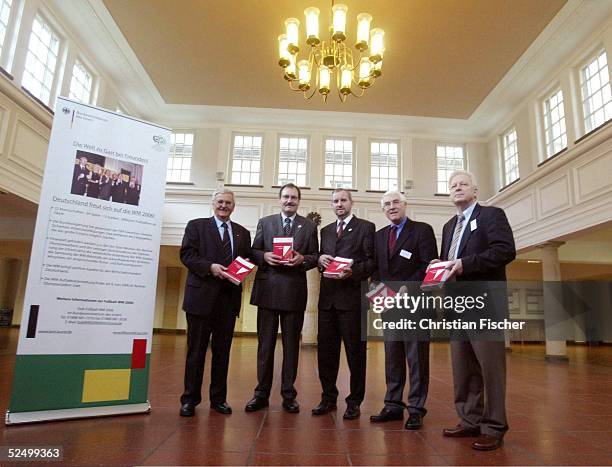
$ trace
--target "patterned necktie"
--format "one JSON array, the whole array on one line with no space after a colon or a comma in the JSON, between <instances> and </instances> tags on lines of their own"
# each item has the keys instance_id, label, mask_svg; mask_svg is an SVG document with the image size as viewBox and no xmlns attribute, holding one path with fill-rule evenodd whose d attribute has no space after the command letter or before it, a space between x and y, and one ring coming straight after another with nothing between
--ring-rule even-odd
<instances>
[{"instance_id":1,"label":"patterned necktie","mask_svg":"<svg viewBox=\"0 0 612 467\"><path fill-rule=\"evenodd\" d=\"M397 228L399 228L395 225L394 226L393 224L389 230L388 247L389 255L390 257L395 248L396 243L397 239Z\"/></svg>"},{"instance_id":2,"label":"patterned necktie","mask_svg":"<svg viewBox=\"0 0 612 467\"><path fill-rule=\"evenodd\" d=\"M339 238L341 237L344 230L344 221L341 221L337 230L337 237Z\"/></svg>"},{"instance_id":3,"label":"patterned necktie","mask_svg":"<svg viewBox=\"0 0 612 467\"><path fill-rule=\"evenodd\" d=\"M222 226L223 230L222 243L222 248L224 259L224 265L227 266L232 262L232 253L231 242L227 223L223 222L221 226Z\"/></svg>"},{"instance_id":4,"label":"patterned necktie","mask_svg":"<svg viewBox=\"0 0 612 467\"><path fill-rule=\"evenodd\" d=\"M457 214L457 223L454 232L449 250L447 259L452 260L456 259L456 257L460 236L465 218L464 214Z\"/></svg>"},{"instance_id":5,"label":"patterned necktie","mask_svg":"<svg viewBox=\"0 0 612 467\"><path fill-rule=\"evenodd\" d=\"M285 236L289 236L291 229L291 219L288 217L284 219L284 224L283 228Z\"/></svg>"}]
</instances>

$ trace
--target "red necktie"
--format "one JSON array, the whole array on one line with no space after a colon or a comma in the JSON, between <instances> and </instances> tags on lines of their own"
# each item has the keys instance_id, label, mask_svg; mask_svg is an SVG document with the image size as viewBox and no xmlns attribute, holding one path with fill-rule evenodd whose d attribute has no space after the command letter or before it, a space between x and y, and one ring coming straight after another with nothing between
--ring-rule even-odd
<instances>
[{"instance_id":1,"label":"red necktie","mask_svg":"<svg viewBox=\"0 0 612 467\"><path fill-rule=\"evenodd\" d=\"M397 239L397 226L393 224L389 230L388 247L389 255L391 255L395 248L396 243Z\"/></svg>"},{"instance_id":2,"label":"red necktie","mask_svg":"<svg viewBox=\"0 0 612 467\"><path fill-rule=\"evenodd\" d=\"M337 236L339 239L342 235L344 228L344 221L341 221L338 228L337 232Z\"/></svg>"}]
</instances>

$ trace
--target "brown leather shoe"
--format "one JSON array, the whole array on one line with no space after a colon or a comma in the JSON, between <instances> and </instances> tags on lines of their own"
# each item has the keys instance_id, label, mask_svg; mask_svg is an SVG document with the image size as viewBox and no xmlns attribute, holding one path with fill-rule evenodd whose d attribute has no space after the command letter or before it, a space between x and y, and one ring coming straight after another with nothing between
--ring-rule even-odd
<instances>
[{"instance_id":1,"label":"brown leather shoe","mask_svg":"<svg viewBox=\"0 0 612 467\"><path fill-rule=\"evenodd\" d=\"M481 434L478 428L472 428L464 427L458 424L456 427L448 429L443 429L443 436L450 437L477 437Z\"/></svg>"},{"instance_id":2,"label":"brown leather shoe","mask_svg":"<svg viewBox=\"0 0 612 467\"><path fill-rule=\"evenodd\" d=\"M497 438L493 436L487 435L481 435L472 445L472 449L483 451L490 451L495 450L501 447L504 441L501 438Z\"/></svg>"}]
</instances>

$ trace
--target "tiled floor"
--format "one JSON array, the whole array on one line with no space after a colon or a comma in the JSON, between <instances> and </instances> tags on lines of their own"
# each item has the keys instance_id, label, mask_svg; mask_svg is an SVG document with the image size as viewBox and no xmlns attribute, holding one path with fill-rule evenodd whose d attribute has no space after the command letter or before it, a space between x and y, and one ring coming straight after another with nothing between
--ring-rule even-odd
<instances>
[{"instance_id":1,"label":"tiled floor","mask_svg":"<svg viewBox=\"0 0 612 467\"><path fill-rule=\"evenodd\" d=\"M256 339L248 337L236 338L232 350L228 401L235 410L230 416L211 413L206 402L201 405L193 418L180 418L178 412L184 362L185 336L157 335L154 340L150 388L151 414L5 427L0 427L0 445L64 445L64 464L183 465L187 464L242 465L612 465L612 347L569 347L570 365L546 363L543 358L543 345L515 346L508 358L508 409L510 429L503 448L489 454L472 451L469 439L449 439L441 437L441 429L456 424L452 398L452 386L448 344L432 343L430 395L423 431L409 432L403 429L403 421L374 426L368 422L369 415L381 409L384 392L384 353L381 343L369 343L367 392L360 420L343 421L344 404L340 405L337 413L320 417L310 416L310 410L318 401L321 392L316 370L316 349L308 346L302 349L297 387L302 411L297 415L281 412L279 391L280 355L276 358L277 370L270 409L255 413L244 413L243 408L255 385ZM0 329L0 410L4 413L8 404L16 344L17 330ZM341 395L348 390L348 370L343 359L339 381Z\"/></svg>"}]
</instances>

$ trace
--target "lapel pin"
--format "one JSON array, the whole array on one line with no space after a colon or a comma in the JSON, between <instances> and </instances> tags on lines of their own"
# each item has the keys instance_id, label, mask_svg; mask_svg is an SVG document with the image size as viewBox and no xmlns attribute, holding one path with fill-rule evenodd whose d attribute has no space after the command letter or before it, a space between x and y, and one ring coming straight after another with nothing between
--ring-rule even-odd
<instances>
[{"instance_id":1,"label":"lapel pin","mask_svg":"<svg viewBox=\"0 0 612 467\"><path fill-rule=\"evenodd\" d=\"M298 228L302 228L302 225L298 225Z\"/></svg>"},{"instance_id":2,"label":"lapel pin","mask_svg":"<svg viewBox=\"0 0 612 467\"><path fill-rule=\"evenodd\" d=\"M349 232L353 230L354 229L350 228L348 230Z\"/></svg>"}]
</instances>

